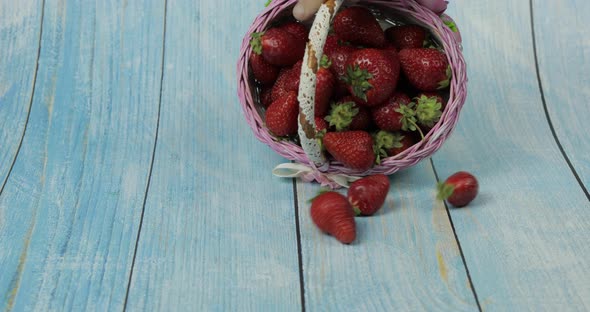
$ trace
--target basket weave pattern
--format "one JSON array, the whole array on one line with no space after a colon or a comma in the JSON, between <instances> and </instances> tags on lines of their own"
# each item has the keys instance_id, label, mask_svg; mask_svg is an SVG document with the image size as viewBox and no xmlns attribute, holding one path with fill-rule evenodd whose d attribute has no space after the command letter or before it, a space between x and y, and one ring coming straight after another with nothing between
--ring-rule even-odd
<instances>
[{"instance_id":1,"label":"basket weave pattern","mask_svg":"<svg viewBox=\"0 0 590 312\"><path fill-rule=\"evenodd\" d=\"M388 175L414 165L435 153L453 131L458 121L460 111L465 102L467 81L466 72L466 65L461 50L461 43L457 42L456 35L450 28L445 25L439 16L412 0L365 0L356 2L355 5L366 5L387 8L401 14L410 20L427 28L437 40L446 53L452 72L448 103L439 121L428 133L424 139L400 154L382 159L381 163L364 172L360 172L346 167L336 161L332 161L323 173L362 176L380 173ZM308 158L301 146L289 141L276 139L265 127L263 119L259 113L253 91L254 82L249 74L248 60L251 52L249 41L252 33L262 31L278 16L291 9L298 0L275 0L257 17L244 37L237 68L238 80L238 95L247 122L252 129L257 139L263 142L280 155L290 160L315 168Z\"/></svg>"}]
</instances>

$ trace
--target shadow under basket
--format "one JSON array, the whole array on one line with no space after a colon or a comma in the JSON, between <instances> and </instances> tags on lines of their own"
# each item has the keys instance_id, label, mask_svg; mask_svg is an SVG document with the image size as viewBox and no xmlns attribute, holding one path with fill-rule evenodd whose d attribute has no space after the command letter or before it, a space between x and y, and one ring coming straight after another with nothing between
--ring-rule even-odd
<instances>
[{"instance_id":1,"label":"shadow under basket","mask_svg":"<svg viewBox=\"0 0 590 312\"><path fill-rule=\"evenodd\" d=\"M312 158L297 138L293 140L276 137L266 128L264 118L264 108L261 104L261 88L253 77L249 64L249 57L252 52L250 41L252 33L263 31L291 17L293 7L298 0L274 0L258 15L244 37L237 66L238 86L238 95L246 120L257 139L268 145L273 151L292 162L280 165L272 170L275 175L283 177L297 177L308 182L315 181L332 188L347 187L349 183L361 177L376 174L390 175L400 170L413 166L422 160L431 156L439 149L455 128L459 118L460 111L465 102L467 91L466 65L462 53L461 36L453 20L446 14L438 14L414 0L364 1L326 1L332 5L337 4L336 10L350 6L362 6L368 8L375 16L383 28L403 24L417 24L428 30L434 44L446 54L451 72L450 86L443 91L446 104L439 120L420 141L399 154L384 158L368 170L362 172L347 167L336 160L326 157L324 163L319 163ZM318 32L310 32L309 42L314 42L312 36ZM328 31L319 35L324 42ZM337 14L331 6L332 14ZM331 22L332 16L325 20Z\"/></svg>"}]
</instances>

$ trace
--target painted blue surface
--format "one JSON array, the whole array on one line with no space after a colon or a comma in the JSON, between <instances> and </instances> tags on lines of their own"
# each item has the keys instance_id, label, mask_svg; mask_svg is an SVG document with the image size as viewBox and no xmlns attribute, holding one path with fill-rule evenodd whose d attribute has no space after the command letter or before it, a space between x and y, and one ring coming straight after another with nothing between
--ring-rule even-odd
<instances>
[{"instance_id":1,"label":"painted blue surface","mask_svg":"<svg viewBox=\"0 0 590 312\"><path fill-rule=\"evenodd\" d=\"M345 247L316 229L310 219L307 201L320 187L271 176L271 168L285 161L253 137L236 98L235 67L243 35L265 1L200 0L50 1L32 0L0 0L0 169L0 218L0 308L7 311L67 310L254 311L347 310L478 311L478 304L484 311L582 311L590 309L590 244L590 204L574 173L587 189L589 184L588 140L583 121L588 118L588 29L581 13L589 10L586 1L572 0L549 3L533 0L538 77L528 1L452 1L449 12L462 30L469 73L469 96L458 127L431 163L427 161L391 177L392 185L385 207L375 217L358 219L358 241ZM448 210L434 199L435 171L441 179L461 169L473 172L480 179L481 194L468 208ZM558 144L571 162L572 171Z\"/></svg>"}]
</instances>

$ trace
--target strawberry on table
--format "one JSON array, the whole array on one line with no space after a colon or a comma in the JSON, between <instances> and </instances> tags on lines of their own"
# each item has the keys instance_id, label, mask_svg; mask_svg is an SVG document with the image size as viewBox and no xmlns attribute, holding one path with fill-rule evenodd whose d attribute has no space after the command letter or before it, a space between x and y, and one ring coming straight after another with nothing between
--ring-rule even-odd
<instances>
[{"instance_id":1,"label":"strawberry on table","mask_svg":"<svg viewBox=\"0 0 590 312\"><path fill-rule=\"evenodd\" d=\"M365 171L369 169L373 166L375 159L373 148L373 140L370 134L365 131L347 131L343 132L330 132L326 133L323 139L323 145L326 149L335 159L343 164L347 167L361 171Z\"/></svg>"},{"instance_id":2,"label":"strawberry on table","mask_svg":"<svg viewBox=\"0 0 590 312\"><path fill-rule=\"evenodd\" d=\"M376 213L383 205L387 196L390 186L390 182L387 176L381 174L377 174L362 178L352 183L349 188L347 194L348 201L350 202L356 215L370 216Z\"/></svg>"},{"instance_id":3,"label":"strawberry on table","mask_svg":"<svg viewBox=\"0 0 590 312\"><path fill-rule=\"evenodd\" d=\"M323 193L312 199L310 211L311 217L313 222L320 230L333 236L339 241L344 244L351 244L356 238L356 224L354 218L354 212L346 197L339 193L332 191Z\"/></svg>"},{"instance_id":4,"label":"strawberry on table","mask_svg":"<svg viewBox=\"0 0 590 312\"><path fill-rule=\"evenodd\" d=\"M354 6L341 10L334 18L333 27L336 34L342 39L360 46L380 48L384 46L385 42L385 35L383 30L376 19L370 11L363 7Z\"/></svg>"},{"instance_id":5,"label":"strawberry on table","mask_svg":"<svg viewBox=\"0 0 590 312\"><path fill-rule=\"evenodd\" d=\"M399 76L400 66L396 58L393 58L391 53L376 49L369 49L356 50L349 57L346 64L347 73L345 79L349 92L354 96L357 103L370 107L379 105L388 99L393 93L396 87Z\"/></svg>"},{"instance_id":6,"label":"strawberry on table","mask_svg":"<svg viewBox=\"0 0 590 312\"><path fill-rule=\"evenodd\" d=\"M274 101L267 109L265 115L265 119L266 125L270 132L277 136L287 136L296 134L298 129L298 123L299 105L296 92L291 91L284 96Z\"/></svg>"},{"instance_id":7,"label":"strawberry on table","mask_svg":"<svg viewBox=\"0 0 590 312\"><path fill-rule=\"evenodd\" d=\"M304 55L306 42L297 37L285 30L280 28L272 28L264 32L253 33L250 43L254 53L261 54L266 61L271 64L277 66L290 66L302 59Z\"/></svg>"},{"instance_id":8,"label":"strawberry on table","mask_svg":"<svg viewBox=\"0 0 590 312\"><path fill-rule=\"evenodd\" d=\"M332 105L329 115L324 118L332 128L333 126L336 131L353 130L368 130L372 123L371 116L368 109L355 103L352 97L349 96L342 99L338 102Z\"/></svg>"},{"instance_id":9,"label":"strawberry on table","mask_svg":"<svg viewBox=\"0 0 590 312\"><path fill-rule=\"evenodd\" d=\"M427 37L427 33L425 29L417 25L403 25L399 26L394 26L390 28L385 31L386 38L396 47L400 50L410 48L422 48L425 41Z\"/></svg>"},{"instance_id":10,"label":"strawberry on table","mask_svg":"<svg viewBox=\"0 0 590 312\"><path fill-rule=\"evenodd\" d=\"M422 91L434 91L446 88L450 85L451 71L446 55L442 52L436 49L430 48L418 48L416 49L405 49L400 51L398 55L403 73L414 87Z\"/></svg>"},{"instance_id":11,"label":"strawberry on table","mask_svg":"<svg viewBox=\"0 0 590 312\"><path fill-rule=\"evenodd\" d=\"M479 184L476 178L470 173L464 171L460 171L448 177L445 181L438 184L438 194L437 198L440 200L445 200L452 205L458 208L466 206L477 196L479 188Z\"/></svg>"}]
</instances>

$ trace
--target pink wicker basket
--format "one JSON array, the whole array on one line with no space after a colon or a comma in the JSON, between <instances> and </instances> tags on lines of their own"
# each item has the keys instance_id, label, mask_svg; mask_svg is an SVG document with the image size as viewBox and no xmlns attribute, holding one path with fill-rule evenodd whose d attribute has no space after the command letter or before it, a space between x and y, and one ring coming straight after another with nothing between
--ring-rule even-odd
<instances>
[{"instance_id":1,"label":"pink wicker basket","mask_svg":"<svg viewBox=\"0 0 590 312\"><path fill-rule=\"evenodd\" d=\"M389 175L414 165L435 153L442 145L452 132L458 120L460 111L464 104L467 92L466 64L462 55L461 38L457 29L444 23L453 19L444 14L438 15L420 3L426 1L408 0L376 0L344 1L343 7L352 4L368 7L382 23L402 20L421 25L429 30L447 56L452 72L447 104L438 123L426 134L425 138L400 154L382 159L381 163L364 172L359 172L346 167L341 163L333 160L319 166L310 159L302 147L294 142L276 139L265 126L263 109L259 98L259 91L250 72L248 61L251 51L249 44L252 33L265 30L275 19L290 15L297 0L273 0L257 17L244 37L237 66L238 82L238 94L245 117L256 137L280 155L294 162L294 166L277 167L273 172L277 175L288 177L299 177L306 181L316 181L334 188L344 186L360 177L379 173ZM288 169L281 173L281 169Z\"/></svg>"}]
</instances>

